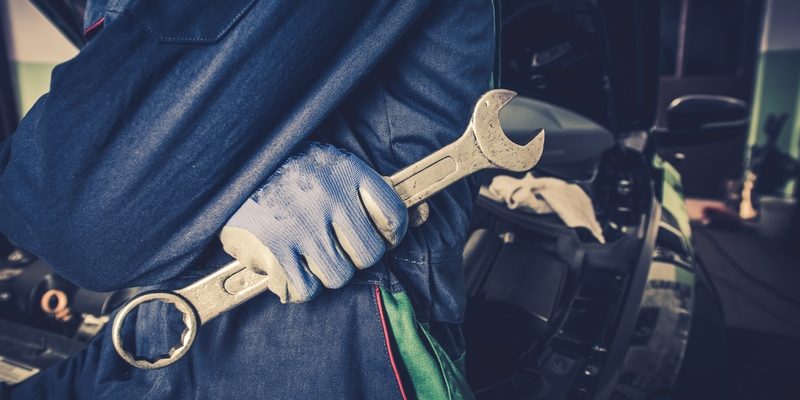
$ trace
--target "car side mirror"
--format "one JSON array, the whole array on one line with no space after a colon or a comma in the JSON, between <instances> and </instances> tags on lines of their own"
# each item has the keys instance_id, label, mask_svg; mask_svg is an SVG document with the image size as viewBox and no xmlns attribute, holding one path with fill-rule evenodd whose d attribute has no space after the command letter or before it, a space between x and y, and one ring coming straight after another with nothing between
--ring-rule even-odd
<instances>
[{"instance_id":1,"label":"car side mirror","mask_svg":"<svg viewBox=\"0 0 800 400\"><path fill-rule=\"evenodd\" d=\"M672 101L667 110L667 127L654 129L653 136L661 148L692 146L719 143L742 138L749 125L749 104L741 100L732 97L712 95L686 95Z\"/></svg>"}]
</instances>

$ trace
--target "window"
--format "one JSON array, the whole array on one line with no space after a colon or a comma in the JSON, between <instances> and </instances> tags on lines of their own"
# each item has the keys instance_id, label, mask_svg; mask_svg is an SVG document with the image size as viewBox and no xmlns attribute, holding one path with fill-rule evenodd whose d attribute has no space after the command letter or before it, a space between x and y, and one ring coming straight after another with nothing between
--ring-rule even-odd
<instances>
[{"instance_id":1,"label":"window","mask_svg":"<svg viewBox=\"0 0 800 400\"><path fill-rule=\"evenodd\" d=\"M686 28L686 43L684 57L684 76L723 75L736 75L741 71L745 47L746 7L748 0L696 0L689 2L688 18Z\"/></svg>"},{"instance_id":2,"label":"window","mask_svg":"<svg viewBox=\"0 0 800 400\"><path fill-rule=\"evenodd\" d=\"M41 12L28 1L0 1L0 7L6 6L9 26L7 32L10 36L9 55L15 80L18 107L18 111L23 115L40 96L49 90L50 74L55 65L67 60L77 54L77 50Z\"/></svg>"},{"instance_id":3,"label":"window","mask_svg":"<svg viewBox=\"0 0 800 400\"><path fill-rule=\"evenodd\" d=\"M662 75L675 75L679 42L679 30L681 15L681 10L682 0L662 0L660 3L661 21L660 30L660 70Z\"/></svg>"},{"instance_id":4,"label":"window","mask_svg":"<svg viewBox=\"0 0 800 400\"><path fill-rule=\"evenodd\" d=\"M758 23L757 19L760 14L761 0L661 0L661 57L660 70L662 76L692 77L701 76L735 76L743 73L743 64L748 58L746 53L750 48L747 36Z\"/></svg>"}]
</instances>

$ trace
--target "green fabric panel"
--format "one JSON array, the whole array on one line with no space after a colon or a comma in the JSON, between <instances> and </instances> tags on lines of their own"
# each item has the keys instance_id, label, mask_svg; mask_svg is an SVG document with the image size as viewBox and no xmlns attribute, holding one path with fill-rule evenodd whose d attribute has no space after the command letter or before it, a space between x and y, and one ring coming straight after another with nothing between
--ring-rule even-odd
<instances>
[{"instance_id":1,"label":"green fabric panel","mask_svg":"<svg viewBox=\"0 0 800 400\"><path fill-rule=\"evenodd\" d=\"M664 162L664 169L663 206L676 218L679 225L678 227L687 240L691 238L691 225L682 190L681 179L679 172L668 162Z\"/></svg>"},{"instance_id":2,"label":"green fabric panel","mask_svg":"<svg viewBox=\"0 0 800 400\"><path fill-rule=\"evenodd\" d=\"M405 293L389 293L381 288L381 296L393 338L399 353L400 358L411 381L411 385L403 386L417 399L433 399L462 400L474 398L459 368L446 354L441 347L428 332L423 325L416 320L410 300Z\"/></svg>"},{"instance_id":3,"label":"green fabric panel","mask_svg":"<svg viewBox=\"0 0 800 400\"><path fill-rule=\"evenodd\" d=\"M763 128L767 118L770 114L788 113L789 118L783 127L778 144L781 149L794 157L798 157L800 150L798 146L800 135L800 116L797 112L799 107L800 95L800 50L780 50L778 51L768 51L761 54L759 60L756 81L756 89L754 95L751 123L748 141L750 145L763 145L766 140Z\"/></svg>"},{"instance_id":4,"label":"green fabric panel","mask_svg":"<svg viewBox=\"0 0 800 400\"><path fill-rule=\"evenodd\" d=\"M682 233L684 246L690 253L694 252L691 240L692 236L690 220L688 214L683 193L682 183L680 173L669 163L657 155L653 158L653 166L663 171L662 194L661 204L663 208L667 210L675 219L678 225L676 228Z\"/></svg>"},{"instance_id":5,"label":"green fabric panel","mask_svg":"<svg viewBox=\"0 0 800 400\"><path fill-rule=\"evenodd\" d=\"M452 361L460 372L465 373L466 369L466 352L460 356L458 359Z\"/></svg>"},{"instance_id":6,"label":"green fabric panel","mask_svg":"<svg viewBox=\"0 0 800 400\"><path fill-rule=\"evenodd\" d=\"M465 355L455 361L451 360L444 350L430 333L425 324L420 324L421 329L433 351L447 386L447 397L440 397L454 400L467 399L473 399L474 397L462 373Z\"/></svg>"},{"instance_id":7,"label":"green fabric panel","mask_svg":"<svg viewBox=\"0 0 800 400\"><path fill-rule=\"evenodd\" d=\"M683 284L687 285L694 288L695 282L695 276L694 272L691 272L683 268L676 267L676 281Z\"/></svg>"}]
</instances>

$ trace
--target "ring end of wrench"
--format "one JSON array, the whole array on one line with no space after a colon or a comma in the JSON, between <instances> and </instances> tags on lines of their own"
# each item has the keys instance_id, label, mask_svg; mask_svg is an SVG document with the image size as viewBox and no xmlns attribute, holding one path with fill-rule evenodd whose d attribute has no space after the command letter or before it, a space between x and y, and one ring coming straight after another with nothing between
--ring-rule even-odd
<instances>
[{"instance_id":1,"label":"ring end of wrench","mask_svg":"<svg viewBox=\"0 0 800 400\"><path fill-rule=\"evenodd\" d=\"M117 313L112 323L112 343L118 355L129 364L135 367L143 369L157 369L165 367L178 361L188 352L196 337L197 329L200 324L198 315L188 301L181 296L172 292L145 292L128 301ZM124 347L122 331L126 317L142 304L151 301L159 301L172 304L182 313L185 328L181 335L180 343L177 347L173 346L166 355L154 359L140 358L127 351Z\"/></svg>"}]
</instances>

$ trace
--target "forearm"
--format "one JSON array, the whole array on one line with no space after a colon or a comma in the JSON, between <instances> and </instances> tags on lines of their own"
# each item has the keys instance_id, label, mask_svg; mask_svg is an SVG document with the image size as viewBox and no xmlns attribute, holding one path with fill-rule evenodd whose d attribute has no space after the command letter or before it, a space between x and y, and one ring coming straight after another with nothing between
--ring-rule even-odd
<instances>
[{"instance_id":1,"label":"forearm","mask_svg":"<svg viewBox=\"0 0 800 400\"><path fill-rule=\"evenodd\" d=\"M152 21L129 9L119 15L72 60L55 69L50 92L24 120L10 144L10 155L0 177L0 229L20 245L40 255L60 273L80 285L99 290L154 283L179 273L197 256L233 212L321 122L384 55L425 5L403 5L347 2L347 7L325 1L314 4L257 2L233 30L214 43L162 43L140 21Z\"/></svg>"}]
</instances>

